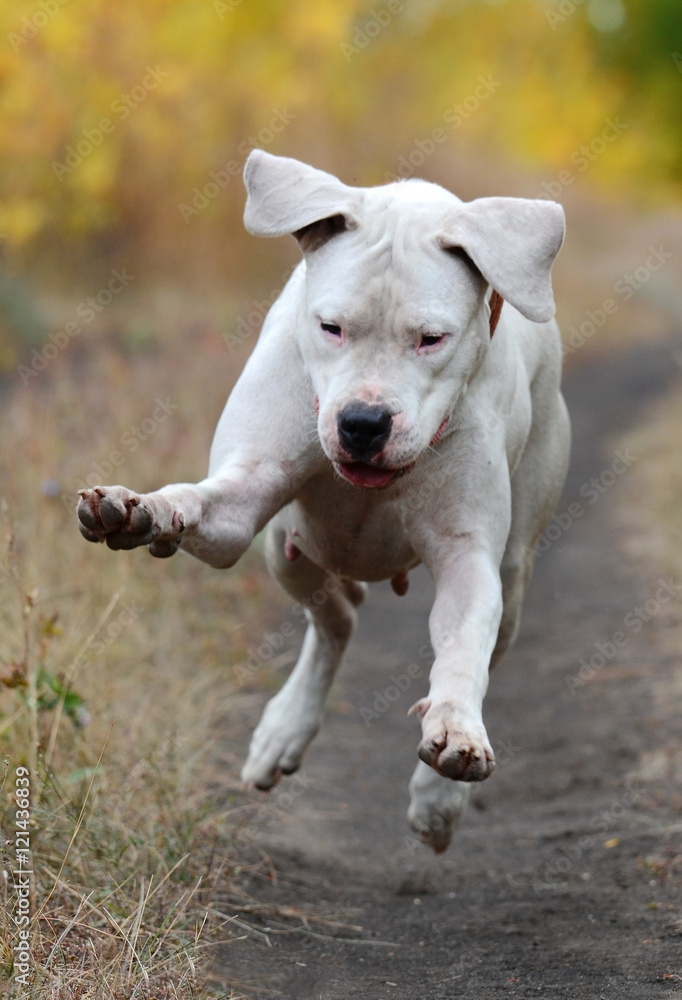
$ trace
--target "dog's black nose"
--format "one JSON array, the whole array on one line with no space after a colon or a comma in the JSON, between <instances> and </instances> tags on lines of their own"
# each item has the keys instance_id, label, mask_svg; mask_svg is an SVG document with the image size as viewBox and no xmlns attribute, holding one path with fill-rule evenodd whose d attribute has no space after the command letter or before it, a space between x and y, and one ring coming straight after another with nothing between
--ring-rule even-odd
<instances>
[{"instance_id":1,"label":"dog's black nose","mask_svg":"<svg viewBox=\"0 0 682 1000\"><path fill-rule=\"evenodd\" d=\"M367 461L380 452L390 436L392 420L392 414L384 408L361 403L353 403L346 406L338 415L338 431L341 444L356 461Z\"/></svg>"}]
</instances>

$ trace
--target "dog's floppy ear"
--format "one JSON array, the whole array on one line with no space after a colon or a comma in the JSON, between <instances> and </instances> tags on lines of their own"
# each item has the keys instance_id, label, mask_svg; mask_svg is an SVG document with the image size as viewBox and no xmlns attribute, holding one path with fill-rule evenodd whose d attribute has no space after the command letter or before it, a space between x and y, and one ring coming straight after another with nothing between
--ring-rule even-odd
<instances>
[{"instance_id":1,"label":"dog's floppy ear","mask_svg":"<svg viewBox=\"0 0 682 1000\"><path fill-rule=\"evenodd\" d=\"M451 213L439 241L445 250L463 249L479 269L486 281L527 318L537 322L546 322L554 316L555 308L551 284L551 267L563 241L565 227L564 212L560 205L553 201L493 197L478 199L462 205Z\"/></svg>"},{"instance_id":2,"label":"dog's floppy ear","mask_svg":"<svg viewBox=\"0 0 682 1000\"><path fill-rule=\"evenodd\" d=\"M315 250L335 234L346 229L355 228L357 224L355 213L358 200L358 190L346 186L331 174L316 169L294 159L275 156L255 148L247 159L244 171L244 180L248 194L244 217L245 228L254 235L274 237L289 234L294 235L305 252Z\"/></svg>"}]
</instances>

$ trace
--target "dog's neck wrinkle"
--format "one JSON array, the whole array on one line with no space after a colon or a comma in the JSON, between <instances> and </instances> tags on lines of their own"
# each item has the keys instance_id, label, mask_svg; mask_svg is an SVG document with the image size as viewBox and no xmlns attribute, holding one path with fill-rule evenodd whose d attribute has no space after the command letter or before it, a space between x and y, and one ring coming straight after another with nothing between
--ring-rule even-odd
<instances>
[{"instance_id":1,"label":"dog's neck wrinkle","mask_svg":"<svg viewBox=\"0 0 682 1000\"><path fill-rule=\"evenodd\" d=\"M408 260L408 253L406 249L408 226L406 220L398 220L395 228L391 245L391 263L395 271L399 273L405 268Z\"/></svg>"}]
</instances>

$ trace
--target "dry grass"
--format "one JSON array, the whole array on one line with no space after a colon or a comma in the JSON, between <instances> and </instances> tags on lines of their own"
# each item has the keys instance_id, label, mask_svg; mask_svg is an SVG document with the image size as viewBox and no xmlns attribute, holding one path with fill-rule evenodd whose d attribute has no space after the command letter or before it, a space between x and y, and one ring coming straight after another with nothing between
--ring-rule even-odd
<instances>
[{"instance_id":1,"label":"dry grass","mask_svg":"<svg viewBox=\"0 0 682 1000\"><path fill-rule=\"evenodd\" d=\"M11 947L16 941L13 877L4 880L0 965L10 981L10 995L40 998L206 997L212 941L243 937L244 924L225 906L237 871L264 863L241 836L237 850L234 833L244 823L243 812L232 806L233 776L219 773L216 733L236 714L235 679L229 667L245 657L247 621L255 635L265 596L276 600L257 553L246 557L239 572L219 573L181 554L168 561L153 560L145 550L120 554L86 543L77 532L74 513L75 491L96 464L104 464L117 449L123 457L110 478L143 490L169 482L203 477L213 426L236 373L217 329L179 330L163 351L152 346L126 356L112 346L121 330L92 332L86 344L71 344L41 375L0 396L4 434L0 481L4 504L4 551L0 559L0 760L4 758L0 808L6 872L16 868L15 772L20 765L30 768L32 892L32 987L28 989L13 980ZM124 432L152 415L158 397L178 406L135 449L122 443ZM237 995L216 980L209 995Z\"/></svg>"},{"instance_id":2,"label":"dry grass","mask_svg":"<svg viewBox=\"0 0 682 1000\"><path fill-rule=\"evenodd\" d=\"M682 467L680 460L682 441L682 378L677 377L668 392L651 407L642 425L628 435L621 443L639 458L628 475L626 496L620 508L621 533L628 556L638 562L645 579L670 581L682 588ZM650 658L649 673L655 668L656 680L651 689L657 719L669 720L670 725L661 726L659 734L643 755L634 777L653 790L662 807L673 808L682 806L682 749L674 723L682 710L682 664L680 654L682 643L682 593L678 591L677 598L659 609L649 625ZM662 878L674 873L681 860L679 854L671 845L671 858L655 857L641 861Z\"/></svg>"},{"instance_id":3,"label":"dry grass","mask_svg":"<svg viewBox=\"0 0 682 1000\"><path fill-rule=\"evenodd\" d=\"M679 502L682 491L682 467L679 460L682 447L682 385L679 378L667 394L653 405L642 425L632 432L620 443L638 458L628 475L627 492L620 508L621 534L627 554L641 565L643 576L653 580L666 579L682 587L682 509ZM654 634L659 661L665 657L666 669L661 671L656 688L656 697L660 710L666 715L678 713L682 707L682 670L680 666L680 628L682 624L682 610L679 598L662 607L649 626ZM682 775L682 755L678 744L672 743L663 751L647 755L646 767L654 774L665 777L667 798L674 794L675 775Z\"/></svg>"},{"instance_id":4,"label":"dry grass","mask_svg":"<svg viewBox=\"0 0 682 1000\"><path fill-rule=\"evenodd\" d=\"M682 582L682 509L679 502L682 491L682 467L680 460L682 445L682 382L678 379L669 392L653 406L644 424L629 435L624 443L638 459L629 478L629 489L623 512L627 527L628 549L632 554L673 575L677 582Z\"/></svg>"}]
</instances>

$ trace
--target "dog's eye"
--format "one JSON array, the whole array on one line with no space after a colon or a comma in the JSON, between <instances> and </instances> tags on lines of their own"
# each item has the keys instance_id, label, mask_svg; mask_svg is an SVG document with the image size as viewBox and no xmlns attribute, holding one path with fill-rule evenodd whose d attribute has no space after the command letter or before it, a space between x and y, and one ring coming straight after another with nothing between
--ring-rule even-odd
<instances>
[{"instance_id":1,"label":"dog's eye","mask_svg":"<svg viewBox=\"0 0 682 1000\"><path fill-rule=\"evenodd\" d=\"M423 351L436 347L445 340L445 335L429 334L423 334L420 339L418 350Z\"/></svg>"},{"instance_id":2,"label":"dog's eye","mask_svg":"<svg viewBox=\"0 0 682 1000\"><path fill-rule=\"evenodd\" d=\"M340 337L342 332L341 328L338 324L332 323L321 322L320 326L323 331L335 337Z\"/></svg>"}]
</instances>

